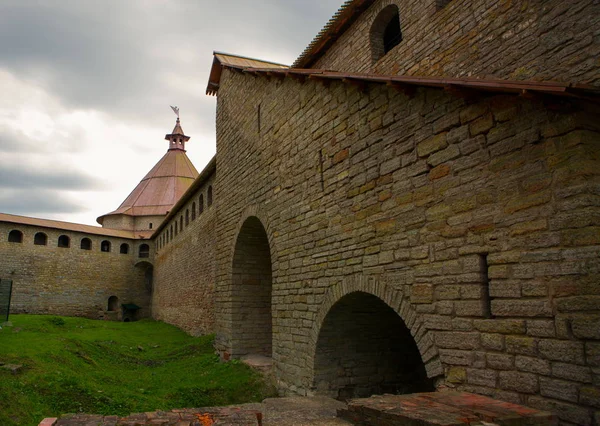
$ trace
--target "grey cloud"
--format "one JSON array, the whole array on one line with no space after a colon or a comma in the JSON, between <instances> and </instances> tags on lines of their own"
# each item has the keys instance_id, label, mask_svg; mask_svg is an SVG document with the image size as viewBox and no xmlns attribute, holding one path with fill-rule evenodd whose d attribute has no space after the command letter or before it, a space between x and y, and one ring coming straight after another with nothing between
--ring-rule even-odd
<instances>
[{"instance_id":1,"label":"grey cloud","mask_svg":"<svg viewBox=\"0 0 600 426\"><path fill-rule=\"evenodd\" d=\"M9 189L30 189L34 190L47 189L79 191L88 190L96 190L102 188L101 183L89 176L81 172L75 170L55 169L36 169L31 166L26 168L14 165L5 165L0 168L0 189L8 190ZM22 192L21 197L31 197L30 192Z\"/></svg>"},{"instance_id":2,"label":"grey cloud","mask_svg":"<svg viewBox=\"0 0 600 426\"><path fill-rule=\"evenodd\" d=\"M0 193L0 210L4 213L10 213L22 215L41 216L49 214L62 213L78 213L87 211L87 208L70 200L53 190L34 190L27 192L26 196L19 192L14 192L10 193L4 192Z\"/></svg>"},{"instance_id":3,"label":"grey cloud","mask_svg":"<svg viewBox=\"0 0 600 426\"><path fill-rule=\"evenodd\" d=\"M195 83L206 83L213 49L253 56L267 56L263 59L284 60L268 56L268 51L288 52L285 61L291 63L340 5L342 0L300 0L249 2L240 0L164 2L139 0L126 2L111 0L96 2L75 0L67 1L40 2L29 0L3 1L0 7L0 64L13 72L46 86L49 91L61 97L67 106L104 110L135 120L164 117L162 109L166 97L195 108L199 106L198 97L203 95L181 88L173 89L158 78L162 71L188 76ZM203 111L197 118L206 124L214 118Z\"/></svg>"}]
</instances>

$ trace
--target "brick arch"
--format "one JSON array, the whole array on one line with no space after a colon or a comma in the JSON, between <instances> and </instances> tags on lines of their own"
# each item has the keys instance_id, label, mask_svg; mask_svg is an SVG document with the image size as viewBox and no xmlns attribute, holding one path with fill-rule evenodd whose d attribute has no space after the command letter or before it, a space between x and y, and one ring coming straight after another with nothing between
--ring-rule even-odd
<instances>
[{"instance_id":1,"label":"brick arch","mask_svg":"<svg viewBox=\"0 0 600 426\"><path fill-rule=\"evenodd\" d=\"M272 355L272 341L273 337L272 318L272 307L273 267L276 254L273 243L273 232L264 212L259 206L254 205L248 207L243 211L235 231L228 263L228 278L231 285L230 291L231 309L231 330L229 350L231 356L238 357L249 354Z\"/></svg>"},{"instance_id":2,"label":"brick arch","mask_svg":"<svg viewBox=\"0 0 600 426\"><path fill-rule=\"evenodd\" d=\"M444 370L431 332L425 328L424 321L414 309L401 290L388 283L379 280L375 277L366 277L362 276L349 277L329 288L325 294L316 314L309 337L308 350L311 368L310 379L311 387L314 383L315 374L314 370L318 340L326 318L336 303L345 297L354 293L365 293L376 297L393 310L404 323L415 341L428 378L435 379L442 377Z\"/></svg>"},{"instance_id":3,"label":"brick arch","mask_svg":"<svg viewBox=\"0 0 600 426\"><path fill-rule=\"evenodd\" d=\"M236 242L241 230L247 219L254 216L261 222L266 232L269 243L272 263L275 264L276 260L277 252L274 239L274 231L263 207L257 204L254 204L246 207L243 211L237 224L233 236L233 243L230 248L228 260L228 266L227 273L231 275L231 268L234 255Z\"/></svg>"}]
</instances>

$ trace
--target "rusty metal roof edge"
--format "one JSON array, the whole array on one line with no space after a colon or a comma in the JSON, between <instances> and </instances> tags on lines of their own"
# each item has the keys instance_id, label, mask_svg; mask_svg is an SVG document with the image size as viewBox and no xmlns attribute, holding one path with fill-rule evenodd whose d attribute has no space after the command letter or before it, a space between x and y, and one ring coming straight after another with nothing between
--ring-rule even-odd
<instances>
[{"instance_id":1,"label":"rusty metal roof edge","mask_svg":"<svg viewBox=\"0 0 600 426\"><path fill-rule=\"evenodd\" d=\"M216 170L216 154L205 167L196 179L171 209L167 215L156 229L150 238L153 239L157 236L171 219L179 213L179 209L192 198L193 195L196 190L201 187Z\"/></svg>"},{"instance_id":2,"label":"rusty metal roof edge","mask_svg":"<svg viewBox=\"0 0 600 426\"><path fill-rule=\"evenodd\" d=\"M285 64L275 62L246 56L219 51L213 51L213 55L219 55L232 57L242 59L250 60L279 66L287 68L290 68L290 66Z\"/></svg>"},{"instance_id":3,"label":"rusty metal roof edge","mask_svg":"<svg viewBox=\"0 0 600 426\"><path fill-rule=\"evenodd\" d=\"M123 238L128 239L139 239L136 235L135 231L130 231L99 227L91 225L79 224L72 222L68 222L51 219L44 219L26 216L16 215L5 213L0 213L0 222L6 222L20 225L40 227L61 230L86 234L90 234Z\"/></svg>"},{"instance_id":4,"label":"rusty metal roof edge","mask_svg":"<svg viewBox=\"0 0 600 426\"><path fill-rule=\"evenodd\" d=\"M313 76L317 78L339 80L353 79L370 83L398 83L417 86L431 87L460 86L476 90L498 90L515 93L524 90L550 94L562 94L577 96L579 91L586 94L600 94L600 88L595 86L576 83L566 83L553 81L503 80L491 79L435 77L371 74L347 73L316 69L285 69L255 68L227 65L223 67L254 74L274 74Z\"/></svg>"}]
</instances>

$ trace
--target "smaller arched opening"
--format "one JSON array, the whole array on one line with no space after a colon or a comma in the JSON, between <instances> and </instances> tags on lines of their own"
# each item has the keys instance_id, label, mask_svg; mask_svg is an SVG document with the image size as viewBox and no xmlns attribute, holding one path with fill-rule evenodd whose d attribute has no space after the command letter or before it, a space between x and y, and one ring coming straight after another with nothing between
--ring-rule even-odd
<instances>
[{"instance_id":1,"label":"smaller arched opening","mask_svg":"<svg viewBox=\"0 0 600 426\"><path fill-rule=\"evenodd\" d=\"M203 194L200 194L199 199L199 214L202 214L204 210L204 198Z\"/></svg>"},{"instance_id":2,"label":"smaller arched opening","mask_svg":"<svg viewBox=\"0 0 600 426\"><path fill-rule=\"evenodd\" d=\"M58 239L58 247L63 248L69 248L70 246L70 238L66 235L60 235Z\"/></svg>"},{"instance_id":3,"label":"smaller arched opening","mask_svg":"<svg viewBox=\"0 0 600 426\"><path fill-rule=\"evenodd\" d=\"M196 203L194 202L193 201L192 206L191 219L193 222L196 218Z\"/></svg>"},{"instance_id":4,"label":"smaller arched opening","mask_svg":"<svg viewBox=\"0 0 600 426\"><path fill-rule=\"evenodd\" d=\"M88 250L88 251L92 249L92 243L91 239L87 238L84 238L81 240L80 247L83 250Z\"/></svg>"},{"instance_id":5,"label":"smaller arched opening","mask_svg":"<svg viewBox=\"0 0 600 426\"><path fill-rule=\"evenodd\" d=\"M46 234L42 232L39 232L35 234L34 239L34 245L37 245L46 246L47 244L48 239L47 234Z\"/></svg>"},{"instance_id":6,"label":"smaller arched opening","mask_svg":"<svg viewBox=\"0 0 600 426\"><path fill-rule=\"evenodd\" d=\"M126 243L122 243L120 246L120 254L128 254L129 252L129 245Z\"/></svg>"},{"instance_id":7,"label":"smaller arched opening","mask_svg":"<svg viewBox=\"0 0 600 426\"><path fill-rule=\"evenodd\" d=\"M108 300L108 303L107 310L111 312L114 312L118 310L118 302L119 304L118 297L116 296L110 296Z\"/></svg>"},{"instance_id":8,"label":"smaller arched opening","mask_svg":"<svg viewBox=\"0 0 600 426\"><path fill-rule=\"evenodd\" d=\"M370 38L372 61L374 63L378 61L395 47L402 41L402 33L400 21L399 7L393 4L384 8L377 16L373 22L370 32Z\"/></svg>"},{"instance_id":9,"label":"smaller arched opening","mask_svg":"<svg viewBox=\"0 0 600 426\"><path fill-rule=\"evenodd\" d=\"M139 246L139 258L149 258L150 252L150 248L148 244L143 244Z\"/></svg>"},{"instance_id":10,"label":"smaller arched opening","mask_svg":"<svg viewBox=\"0 0 600 426\"><path fill-rule=\"evenodd\" d=\"M212 206L213 202L213 190L212 186L209 186L207 192L207 205L208 207Z\"/></svg>"},{"instance_id":11,"label":"smaller arched opening","mask_svg":"<svg viewBox=\"0 0 600 426\"><path fill-rule=\"evenodd\" d=\"M111 245L110 241L106 240L102 240L100 248L101 252L110 252L111 250Z\"/></svg>"},{"instance_id":12,"label":"smaller arched opening","mask_svg":"<svg viewBox=\"0 0 600 426\"><path fill-rule=\"evenodd\" d=\"M426 369L417 345L410 331L401 318L393 309L377 296L362 292L355 292L345 295L333 305L327 314L319 332L314 361L314 385L318 393L344 400L386 393L401 394L434 391L433 381L427 377Z\"/></svg>"},{"instance_id":13,"label":"smaller arched opening","mask_svg":"<svg viewBox=\"0 0 600 426\"><path fill-rule=\"evenodd\" d=\"M12 243L22 243L23 241L23 234L21 231L17 230L13 230L9 232L8 237L8 241Z\"/></svg>"}]
</instances>

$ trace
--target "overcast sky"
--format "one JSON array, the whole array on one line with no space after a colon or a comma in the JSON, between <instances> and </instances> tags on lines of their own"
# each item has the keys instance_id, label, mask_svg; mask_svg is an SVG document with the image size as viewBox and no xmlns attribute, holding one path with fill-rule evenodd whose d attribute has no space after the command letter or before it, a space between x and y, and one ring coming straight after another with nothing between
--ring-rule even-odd
<instances>
[{"instance_id":1,"label":"overcast sky","mask_svg":"<svg viewBox=\"0 0 600 426\"><path fill-rule=\"evenodd\" d=\"M0 212L96 225L95 218L115 209L166 151L168 142L163 137L174 128L175 117L168 105L179 105L183 130L191 139L187 146L188 156L200 172L215 153L215 98L206 96L205 92L213 51L223 51L287 64L291 64L341 5L343 0L266 0L255 2L240 0L37 0L1 0L0 5Z\"/></svg>"}]
</instances>

